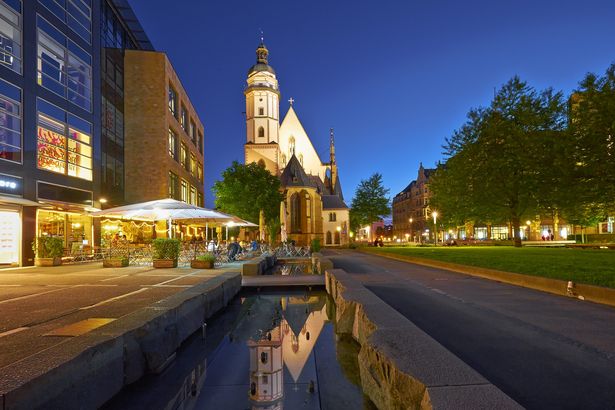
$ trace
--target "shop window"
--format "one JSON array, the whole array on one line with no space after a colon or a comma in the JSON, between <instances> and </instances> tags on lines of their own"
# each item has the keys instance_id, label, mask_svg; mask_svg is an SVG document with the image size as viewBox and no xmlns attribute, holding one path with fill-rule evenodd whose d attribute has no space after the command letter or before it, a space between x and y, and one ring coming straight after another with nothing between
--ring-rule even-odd
<instances>
[{"instance_id":1,"label":"shop window","mask_svg":"<svg viewBox=\"0 0 615 410\"><path fill-rule=\"evenodd\" d=\"M16 72L21 74L22 70L22 55L21 51L22 37L22 26L21 1L17 0L9 2L0 2L0 64Z\"/></svg>"},{"instance_id":2,"label":"shop window","mask_svg":"<svg viewBox=\"0 0 615 410\"><path fill-rule=\"evenodd\" d=\"M38 122L37 143L37 160L38 168L92 181L92 150L91 143L92 125L88 122L65 111L41 99L37 99Z\"/></svg>"}]
</instances>

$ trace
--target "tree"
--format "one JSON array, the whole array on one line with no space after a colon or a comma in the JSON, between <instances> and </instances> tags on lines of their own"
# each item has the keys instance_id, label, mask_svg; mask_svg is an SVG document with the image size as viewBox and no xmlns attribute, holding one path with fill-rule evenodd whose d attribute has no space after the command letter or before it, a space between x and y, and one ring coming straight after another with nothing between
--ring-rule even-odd
<instances>
[{"instance_id":1,"label":"tree","mask_svg":"<svg viewBox=\"0 0 615 410\"><path fill-rule=\"evenodd\" d=\"M261 165L254 163L244 165L234 161L230 167L223 171L221 180L216 181L212 189L216 197L215 203L217 208L222 211L230 213L252 222L259 221L259 216L262 211L268 224L279 219L280 202L284 199L280 189L280 180Z\"/></svg>"},{"instance_id":2,"label":"tree","mask_svg":"<svg viewBox=\"0 0 615 410\"><path fill-rule=\"evenodd\" d=\"M552 152L544 149L545 144L552 144L554 140L565 141L563 133L566 122L565 107L561 93L548 89L538 92L515 76L498 91L489 107L471 110L466 123L447 140L444 147L447 160L444 166L439 169L430 185L433 194L432 206L441 208L440 215L454 221L510 222L513 227L515 246L521 246L520 231L520 222L526 212L535 210L549 198L554 197L551 191L543 191L549 186L541 182L553 175L550 165Z\"/></svg>"},{"instance_id":3,"label":"tree","mask_svg":"<svg viewBox=\"0 0 615 410\"><path fill-rule=\"evenodd\" d=\"M351 228L355 230L362 226L369 225L390 214L391 210L389 205L390 201L387 197L389 190L383 186L382 175L378 173L374 173L369 179L360 181L351 204L350 219Z\"/></svg>"},{"instance_id":4,"label":"tree","mask_svg":"<svg viewBox=\"0 0 615 410\"><path fill-rule=\"evenodd\" d=\"M569 194L576 199L575 204L581 207L584 211L579 214L585 215L584 220L593 221L615 211L615 144L615 63L608 68L602 77L592 73L587 74L571 98L570 129L575 146L571 156L572 162L575 166L574 173L575 183L570 188ZM578 209L568 209L569 214L578 214Z\"/></svg>"}]
</instances>

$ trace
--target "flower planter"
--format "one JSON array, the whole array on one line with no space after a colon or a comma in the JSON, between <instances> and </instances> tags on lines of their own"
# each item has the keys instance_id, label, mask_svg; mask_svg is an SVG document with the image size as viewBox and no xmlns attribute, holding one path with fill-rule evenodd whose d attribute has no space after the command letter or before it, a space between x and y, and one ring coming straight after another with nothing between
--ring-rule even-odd
<instances>
[{"instance_id":1,"label":"flower planter","mask_svg":"<svg viewBox=\"0 0 615 410\"><path fill-rule=\"evenodd\" d=\"M35 266L42 267L58 266L62 264L62 260L60 257L48 258L40 258L36 257L35 260Z\"/></svg>"},{"instance_id":2,"label":"flower planter","mask_svg":"<svg viewBox=\"0 0 615 410\"><path fill-rule=\"evenodd\" d=\"M153 259L153 267L156 268L176 268L178 263L177 259Z\"/></svg>"},{"instance_id":3,"label":"flower planter","mask_svg":"<svg viewBox=\"0 0 615 410\"><path fill-rule=\"evenodd\" d=\"M126 267L130 264L128 258L110 258L108 259L104 259L103 262L103 267L106 268L117 268Z\"/></svg>"},{"instance_id":4,"label":"flower planter","mask_svg":"<svg viewBox=\"0 0 615 410\"><path fill-rule=\"evenodd\" d=\"M212 261L192 260L191 263L191 268L196 269L212 269L213 267L213 263Z\"/></svg>"}]
</instances>

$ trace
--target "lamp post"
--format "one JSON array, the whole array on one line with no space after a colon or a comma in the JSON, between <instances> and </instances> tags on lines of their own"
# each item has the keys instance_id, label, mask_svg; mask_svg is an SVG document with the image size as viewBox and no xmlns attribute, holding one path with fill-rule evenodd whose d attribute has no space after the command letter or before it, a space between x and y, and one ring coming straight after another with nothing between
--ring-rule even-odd
<instances>
[{"instance_id":1,"label":"lamp post","mask_svg":"<svg viewBox=\"0 0 615 410\"><path fill-rule=\"evenodd\" d=\"M410 230L410 235L413 239L414 241L413 230L413 218L409 218Z\"/></svg>"},{"instance_id":2,"label":"lamp post","mask_svg":"<svg viewBox=\"0 0 615 410\"><path fill-rule=\"evenodd\" d=\"M437 245L437 237L438 233L437 226L437 218L438 214L437 211L433 210L432 215L434 223L434 244Z\"/></svg>"},{"instance_id":3,"label":"lamp post","mask_svg":"<svg viewBox=\"0 0 615 410\"><path fill-rule=\"evenodd\" d=\"M341 233L341 226L337 226L336 229L336 230L338 234L339 242L338 244L340 245L342 244Z\"/></svg>"},{"instance_id":4,"label":"lamp post","mask_svg":"<svg viewBox=\"0 0 615 410\"><path fill-rule=\"evenodd\" d=\"M531 221L529 220L527 220L526 223L528 231L527 238L526 240L530 240L531 228Z\"/></svg>"}]
</instances>

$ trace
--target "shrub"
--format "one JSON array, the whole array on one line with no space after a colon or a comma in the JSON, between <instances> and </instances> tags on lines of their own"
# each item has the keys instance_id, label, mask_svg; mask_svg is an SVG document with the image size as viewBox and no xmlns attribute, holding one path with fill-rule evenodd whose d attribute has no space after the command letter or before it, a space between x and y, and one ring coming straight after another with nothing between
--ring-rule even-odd
<instances>
[{"instance_id":1,"label":"shrub","mask_svg":"<svg viewBox=\"0 0 615 410\"><path fill-rule=\"evenodd\" d=\"M59 238L55 237L41 236L36 239L33 243L33 249L37 258L51 258L62 257L64 253L64 249L63 240Z\"/></svg>"},{"instance_id":2,"label":"shrub","mask_svg":"<svg viewBox=\"0 0 615 410\"><path fill-rule=\"evenodd\" d=\"M158 238L152 241L153 251L153 259L168 259L177 260L179 256L181 244L179 240L175 239L163 238Z\"/></svg>"},{"instance_id":3,"label":"shrub","mask_svg":"<svg viewBox=\"0 0 615 410\"><path fill-rule=\"evenodd\" d=\"M320 239L316 238L311 240L311 251L314 252L319 252L321 248Z\"/></svg>"},{"instance_id":4,"label":"shrub","mask_svg":"<svg viewBox=\"0 0 615 410\"><path fill-rule=\"evenodd\" d=\"M200 255L196 257L196 260L201 261L214 263L216 259L216 258L213 254L207 253L209 254Z\"/></svg>"}]
</instances>

